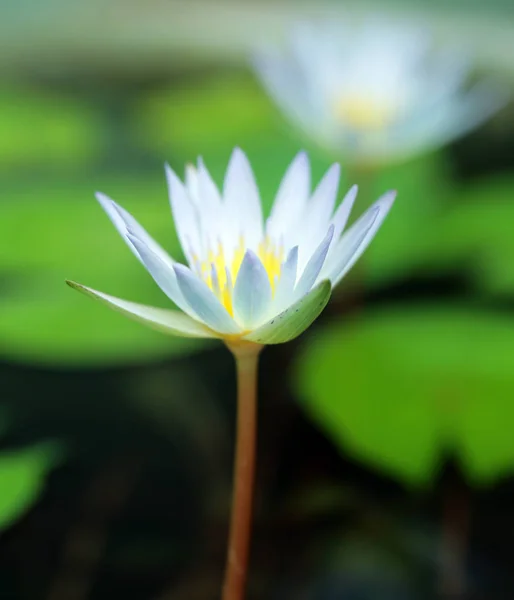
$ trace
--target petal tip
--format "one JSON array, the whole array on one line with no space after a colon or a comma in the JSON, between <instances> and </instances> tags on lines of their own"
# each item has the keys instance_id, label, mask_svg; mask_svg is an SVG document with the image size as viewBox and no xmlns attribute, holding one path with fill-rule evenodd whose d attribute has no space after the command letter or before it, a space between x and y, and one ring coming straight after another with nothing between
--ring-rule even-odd
<instances>
[{"instance_id":1,"label":"petal tip","mask_svg":"<svg viewBox=\"0 0 514 600\"><path fill-rule=\"evenodd\" d=\"M293 161L297 161L301 162L306 166L310 165L309 164L309 155L307 151L303 149L298 152L293 160Z\"/></svg>"},{"instance_id":2,"label":"petal tip","mask_svg":"<svg viewBox=\"0 0 514 600\"><path fill-rule=\"evenodd\" d=\"M229 165L235 161L236 164L244 163L249 165L251 163L250 162L246 154L241 147L237 146L236 145L233 149L229 162Z\"/></svg>"},{"instance_id":3,"label":"petal tip","mask_svg":"<svg viewBox=\"0 0 514 600\"><path fill-rule=\"evenodd\" d=\"M179 177L177 176L175 172L171 167L167 161L164 166L165 168L165 173L169 184L175 183L177 181L181 182L180 181Z\"/></svg>"},{"instance_id":4,"label":"petal tip","mask_svg":"<svg viewBox=\"0 0 514 600\"><path fill-rule=\"evenodd\" d=\"M82 293L88 293L88 288L85 286L81 284L71 280L67 279L65 279L65 284L71 288Z\"/></svg>"},{"instance_id":5,"label":"petal tip","mask_svg":"<svg viewBox=\"0 0 514 600\"><path fill-rule=\"evenodd\" d=\"M169 195L172 202L174 197L184 193L186 188L183 182L180 178L170 166L167 162L165 165L166 182L167 181Z\"/></svg>"},{"instance_id":6,"label":"petal tip","mask_svg":"<svg viewBox=\"0 0 514 600\"><path fill-rule=\"evenodd\" d=\"M397 190L391 190L387 192L386 192L382 198L382 202L387 205L388 208L390 208L395 200L397 196Z\"/></svg>"},{"instance_id":7,"label":"petal tip","mask_svg":"<svg viewBox=\"0 0 514 600\"><path fill-rule=\"evenodd\" d=\"M340 163L336 162L332 164L329 169L330 171L336 173L338 177L341 171L341 167Z\"/></svg>"},{"instance_id":8,"label":"petal tip","mask_svg":"<svg viewBox=\"0 0 514 600\"><path fill-rule=\"evenodd\" d=\"M94 195L98 202L103 206L107 204L113 203L113 200L101 191L95 191Z\"/></svg>"},{"instance_id":9,"label":"petal tip","mask_svg":"<svg viewBox=\"0 0 514 600\"><path fill-rule=\"evenodd\" d=\"M173 269L177 277L182 277L187 274L189 270L187 267L179 263L174 263L173 265Z\"/></svg>"},{"instance_id":10,"label":"petal tip","mask_svg":"<svg viewBox=\"0 0 514 600\"><path fill-rule=\"evenodd\" d=\"M252 249L248 248L245 253L243 260L247 259L249 261L254 264L260 263L260 260L257 255Z\"/></svg>"}]
</instances>

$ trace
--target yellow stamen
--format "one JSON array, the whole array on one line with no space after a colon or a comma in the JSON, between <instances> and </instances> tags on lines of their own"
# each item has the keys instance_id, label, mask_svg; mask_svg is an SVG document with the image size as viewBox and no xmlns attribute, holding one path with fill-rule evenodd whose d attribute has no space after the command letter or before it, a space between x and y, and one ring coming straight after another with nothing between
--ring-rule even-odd
<instances>
[{"instance_id":1,"label":"yellow stamen","mask_svg":"<svg viewBox=\"0 0 514 600\"><path fill-rule=\"evenodd\" d=\"M274 292L275 283L279 279L281 271L281 263L282 265L284 251L281 244L278 248L268 236L259 244L258 255L268 275L272 289Z\"/></svg>"},{"instance_id":2,"label":"yellow stamen","mask_svg":"<svg viewBox=\"0 0 514 600\"><path fill-rule=\"evenodd\" d=\"M234 253L234 255L232 260L230 272L232 281L234 283L237 277L241 264L243 260L246 249L245 246L244 239L241 235L239 242L239 244Z\"/></svg>"},{"instance_id":3,"label":"yellow stamen","mask_svg":"<svg viewBox=\"0 0 514 600\"><path fill-rule=\"evenodd\" d=\"M352 95L337 99L333 106L334 114L339 121L349 125L357 129L373 130L382 129L388 125L392 119L393 113L390 106L385 105L360 95Z\"/></svg>"},{"instance_id":4,"label":"yellow stamen","mask_svg":"<svg viewBox=\"0 0 514 600\"><path fill-rule=\"evenodd\" d=\"M218 243L217 251L209 250L206 261L198 261L202 277L207 284L217 295L219 299L228 312L233 316L232 293L232 288L235 282L246 251L245 240L241 237L238 247L236 248L230 261L226 258L222 244ZM259 245L257 253L268 275L273 293L276 283L280 277L284 251L282 245L277 245L267 237ZM213 270L215 273L218 286L213 280ZM230 284L228 279L227 272L230 277Z\"/></svg>"}]
</instances>

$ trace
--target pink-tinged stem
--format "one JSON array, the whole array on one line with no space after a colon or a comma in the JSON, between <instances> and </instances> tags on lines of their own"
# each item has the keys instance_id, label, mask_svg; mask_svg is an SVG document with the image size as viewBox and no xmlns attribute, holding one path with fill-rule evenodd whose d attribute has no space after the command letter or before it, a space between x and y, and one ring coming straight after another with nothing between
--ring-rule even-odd
<instances>
[{"instance_id":1,"label":"pink-tinged stem","mask_svg":"<svg viewBox=\"0 0 514 600\"><path fill-rule=\"evenodd\" d=\"M254 478L256 449L257 415L257 381L258 359L262 346L249 344L227 344L235 356L237 375L237 421L233 495L226 569L222 595L222 600L243 600L245 594L251 533Z\"/></svg>"}]
</instances>

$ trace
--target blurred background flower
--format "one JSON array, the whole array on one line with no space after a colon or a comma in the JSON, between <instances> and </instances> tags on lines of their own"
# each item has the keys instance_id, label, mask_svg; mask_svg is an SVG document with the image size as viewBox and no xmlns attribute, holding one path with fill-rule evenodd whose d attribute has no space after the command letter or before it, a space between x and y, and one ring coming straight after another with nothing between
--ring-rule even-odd
<instances>
[{"instance_id":1,"label":"blurred background flower","mask_svg":"<svg viewBox=\"0 0 514 600\"><path fill-rule=\"evenodd\" d=\"M286 116L321 146L341 155L348 164L371 165L403 159L436 148L462 135L488 118L506 102L508 92L490 77L465 89L473 65L463 57L462 48L439 48L435 51L430 28L400 20L396 22L375 18L357 24L336 18L320 23L305 23L292 25L286 35L289 44L282 50L265 46L255 57L256 68L271 97L275 100Z\"/></svg>"},{"instance_id":2,"label":"blurred background flower","mask_svg":"<svg viewBox=\"0 0 514 600\"><path fill-rule=\"evenodd\" d=\"M309 152L315 181L335 159L342 162L343 188L359 183L357 216L385 189L399 190L393 213L316 324L294 343L267 349L262 356L257 510L249 598L365 598L512 597L514 466L511 435L514 424L514 236L514 112L510 103L461 138L375 166L368 174L288 124L255 75L250 59L256 47L281 47L294 23L331 23L356 32L378 12L391 23L421 23L431 32L430 65L457 47L470 65L469 87L491 80L509 91L514 81L514 14L510 2L462 0L447 2L240 1L152 2L25 0L0 6L0 379L2 383L0 422L0 596L17 599L162 598L202 600L219 594L226 543L235 394L231 358L220 347L154 333L68 291L63 280L69 276L142 303L165 307L167 301L115 235L90 192L103 188L123 203L173 256L182 257L172 220L163 214L163 162L178 170L201 154L219 185L233 146L240 145L251 157L267 216L283 172L301 146Z\"/></svg>"}]
</instances>

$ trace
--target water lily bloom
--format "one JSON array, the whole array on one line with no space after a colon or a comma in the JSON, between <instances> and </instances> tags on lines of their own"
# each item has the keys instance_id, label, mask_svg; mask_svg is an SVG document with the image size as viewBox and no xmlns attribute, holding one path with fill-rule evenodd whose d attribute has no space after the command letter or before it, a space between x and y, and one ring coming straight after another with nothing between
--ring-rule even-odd
<instances>
[{"instance_id":1,"label":"water lily bloom","mask_svg":"<svg viewBox=\"0 0 514 600\"><path fill-rule=\"evenodd\" d=\"M471 87L465 85L471 67L462 56L448 50L435 52L430 34L420 28L396 25L383 21L374 21L353 27L334 23L302 24L292 28L284 48L268 46L262 48L255 58L256 69L269 93L289 120L322 146L345 157L354 163L377 163L405 158L442 145L464 134L485 120L505 103L508 94L492 81L482 81Z\"/></svg>"},{"instance_id":2,"label":"water lily bloom","mask_svg":"<svg viewBox=\"0 0 514 600\"><path fill-rule=\"evenodd\" d=\"M269 218L264 223L259 192L248 160L240 149L235 149L228 165L221 194L200 158L196 167L187 167L184 184L168 165L166 171L172 210L176 228L188 265L178 263L157 243L129 213L105 195L98 193L97 198L121 236L161 289L181 311L145 306L117 298L73 282L67 282L73 287L102 301L115 310L164 332L186 337L220 338L228 342L246 341L261 344L272 344L288 341L303 332L322 311L329 299L332 290L358 259L373 238L393 203L395 192L388 192L377 201L343 234L357 191L356 186L352 187L339 206L335 208L339 179L339 165L332 165L311 194L309 160L305 153L299 153L289 167L281 183Z\"/></svg>"}]
</instances>

